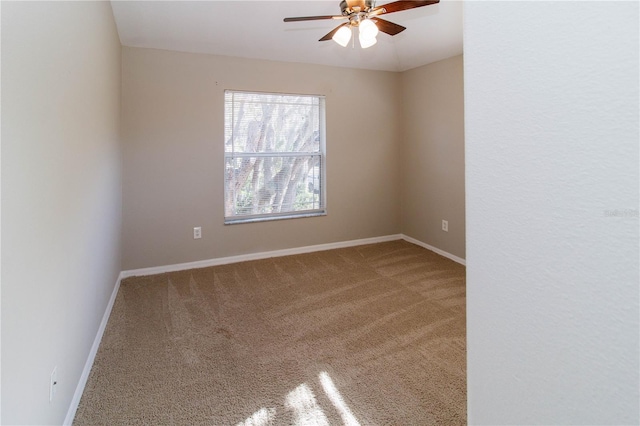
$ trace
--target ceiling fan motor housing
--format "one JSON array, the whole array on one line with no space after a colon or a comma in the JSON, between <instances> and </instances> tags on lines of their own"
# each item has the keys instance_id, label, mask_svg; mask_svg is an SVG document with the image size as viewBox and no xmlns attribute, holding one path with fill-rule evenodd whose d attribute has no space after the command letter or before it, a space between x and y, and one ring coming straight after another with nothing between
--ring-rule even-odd
<instances>
[{"instance_id":1,"label":"ceiling fan motor housing","mask_svg":"<svg viewBox=\"0 0 640 426\"><path fill-rule=\"evenodd\" d=\"M356 12L356 8L359 8L358 12L368 12L373 6L374 0L341 0L340 5L341 11L343 16L348 16L353 13Z\"/></svg>"}]
</instances>

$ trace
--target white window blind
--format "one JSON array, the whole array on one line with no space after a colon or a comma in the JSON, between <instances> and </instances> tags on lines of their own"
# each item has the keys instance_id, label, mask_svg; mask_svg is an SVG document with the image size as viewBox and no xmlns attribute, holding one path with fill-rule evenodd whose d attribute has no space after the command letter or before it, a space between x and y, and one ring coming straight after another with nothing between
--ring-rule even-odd
<instances>
[{"instance_id":1,"label":"white window blind","mask_svg":"<svg viewBox=\"0 0 640 426\"><path fill-rule=\"evenodd\" d=\"M318 96L225 91L225 223L264 220L325 214L324 97Z\"/></svg>"}]
</instances>

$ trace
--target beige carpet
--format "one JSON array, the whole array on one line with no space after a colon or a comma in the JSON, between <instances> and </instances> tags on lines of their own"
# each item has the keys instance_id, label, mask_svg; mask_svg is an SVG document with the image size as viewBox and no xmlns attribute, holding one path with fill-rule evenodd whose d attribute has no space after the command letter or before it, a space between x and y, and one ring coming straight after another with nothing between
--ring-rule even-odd
<instances>
[{"instance_id":1,"label":"beige carpet","mask_svg":"<svg viewBox=\"0 0 640 426\"><path fill-rule=\"evenodd\" d=\"M335 425L449 425L466 423L465 306L465 267L403 240L385 243L248 262L123 280L121 287L75 419L77 425L151 424L212 425Z\"/></svg>"}]
</instances>

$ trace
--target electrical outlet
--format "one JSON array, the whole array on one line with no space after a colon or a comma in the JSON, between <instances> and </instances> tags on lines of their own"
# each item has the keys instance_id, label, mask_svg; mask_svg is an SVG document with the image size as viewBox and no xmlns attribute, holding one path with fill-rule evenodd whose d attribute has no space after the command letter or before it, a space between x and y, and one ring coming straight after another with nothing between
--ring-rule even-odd
<instances>
[{"instance_id":1,"label":"electrical outlet","mask_svg":"<svg viewBox=\"0 0 640 426\"><path fill-rule=\"evenodd\" d=\"M50 378L50 402L52 402L55 395L57 386L58 386L57 373L57 367L56 365L51 373Z\"/></svg>"},{"instance_id":2,"label":"electrical outlet","mask_svg":"<svg viewBox=\"0 0 640 426\"><path fill-rule=\"evenodd\" d=\"M448 221L446 220L442 220L442 230L446 232L448 232Z\"/></svg>"},{"instance_id":3,"label":"electrical outlet","mask_svg":"<svg viewBox=\"0 0 640 426\"><path fill-rule=\"evenodd\" d=\"M198 239L202 238L202 232L201 227L194 227L193 232L193 237L194 239Z\"/></svg>"}]
</instances>

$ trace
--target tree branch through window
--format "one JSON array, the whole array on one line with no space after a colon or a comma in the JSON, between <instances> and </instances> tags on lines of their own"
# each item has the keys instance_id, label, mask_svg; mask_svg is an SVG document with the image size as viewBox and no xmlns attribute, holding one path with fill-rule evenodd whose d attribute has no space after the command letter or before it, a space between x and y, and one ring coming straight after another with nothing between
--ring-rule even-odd
<instances>
[{"instance_id":1,"label":"tree branch through window","mask_svg":"<svg viewBox=\"0 0 640 426\"><path fill-rule=\"evenodd\" d=\"M318 96L256 93L225 91L225 222L230 223L251 220L261 220L325 214L324 175L325 171L324 150L324 97Z\"/></svg>"}]
</instances>

